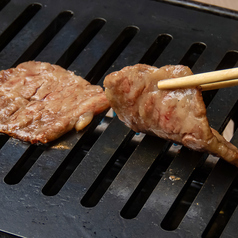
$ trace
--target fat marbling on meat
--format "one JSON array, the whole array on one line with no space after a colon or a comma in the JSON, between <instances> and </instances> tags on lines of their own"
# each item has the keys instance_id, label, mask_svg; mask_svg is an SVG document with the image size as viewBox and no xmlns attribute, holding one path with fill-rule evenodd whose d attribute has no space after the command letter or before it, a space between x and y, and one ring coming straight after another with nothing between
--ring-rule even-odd
<instances>
[{"instance_id":1,"label":"fat marbling on meat","mask_svg":"<svg viewBox=\"0 0 238 238\"><path fill-rule=\"evenodd\" d=\"M78 131L82 129L90 123L94 115L100 113L110 106L103 90L101 86L92 85L81 77L76 75L72 72L66 70L59 66L48 63L41 62L29 61L21 64L14 68L0 71L0 131L16 138L33 143L41 142L46 143L56 139L70 130L74 128Z\"/></svg>"},{"instance_id":2,"label":"fat marbling on meat","mask_svg":"<svg viewBox=\"0 0 238 238\"><path fill-rule=\"evenodd\" d=\"M210 127L206 115L206 110L200 89L193 88L170 90L159 90L156 83L160 80L191 75L192 71L188 67L180 65L174 66L170 65L159 68L142 64L138 64L126 67L119 71L110 74L105 77L104 83L106 95L109 101L111 106L115 111L119 118L121 120L134 131L139 132L156 135L162 138L176 142L185 146L191 149L203 152L208 152L216 156L221 157L234 165L238 166L238 150L235 146L228 142L216 131Z\"/></svg>"}]
</instances>

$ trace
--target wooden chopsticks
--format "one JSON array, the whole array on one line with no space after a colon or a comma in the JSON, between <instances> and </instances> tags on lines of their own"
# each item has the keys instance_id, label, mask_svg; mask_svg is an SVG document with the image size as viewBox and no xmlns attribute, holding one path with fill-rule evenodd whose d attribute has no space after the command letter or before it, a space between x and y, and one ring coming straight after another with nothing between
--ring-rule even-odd
<instances>
[{"instance_id":1,"label":"wooden chopsticks","mask_svg":"<svg viewBox=\"0 0 238 238\"><path fill-rule=\"evenodd\" d=\"M221 88L234 86L238 85L238 68L231 68L233 69L229 69L210 72L192 75L187 76L183 77L164 80L159 81L157 85L159 89L172 89L185 88L201 86L202 91L212 90Z\"/></svg>"}]
</instances>

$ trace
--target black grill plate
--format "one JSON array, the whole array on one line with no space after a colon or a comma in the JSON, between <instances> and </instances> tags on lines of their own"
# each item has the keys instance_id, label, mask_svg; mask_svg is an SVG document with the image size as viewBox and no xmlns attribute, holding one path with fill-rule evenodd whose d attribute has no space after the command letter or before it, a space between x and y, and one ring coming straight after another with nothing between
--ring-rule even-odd
<instances>
[{"instance_id":1,"label":"black grill plate","mask_svg":"<svg viewBox=\"0 0 238 238\"><path fill-rule=\"evenodd\" d=\"M99 115L87 129L79 133L71 132L51 144L33 146L0 134L0 228L3 237L21 236L26 237L131 237L237 237L237 185L236 181L237 169L223 161L174 145L161 139L142 135L136 135L122 124L117 117L112 118ZM6 69L28 60L37 60L55 63L74 71L94 84L102 85L104 76L125 66L140 63L153 64L158 67L168 64L177 64L182 63L191 67L194 73L204 72L236 66L238 59L238 14L232 11L192 3L188 1L166 1L132 0L128 1L64 0L55 1L41 0L36 3L29 0L13 0L0 2L0 69ZM204 98L208 108L208 119L213 127L221 132L232 118L236 122L237 114L237 87L204 93ZM238 146L237 132L231 141Z\"/></svg>"}]
</instances>

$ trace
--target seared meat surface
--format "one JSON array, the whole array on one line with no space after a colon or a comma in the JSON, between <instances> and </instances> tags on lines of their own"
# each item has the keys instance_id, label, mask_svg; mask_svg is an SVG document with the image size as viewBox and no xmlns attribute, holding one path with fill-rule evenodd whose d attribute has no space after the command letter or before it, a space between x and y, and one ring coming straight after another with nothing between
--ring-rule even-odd
<instances>
[{"instance_id":1,"label":"seared meat surface","mask_svg":"<svg viewBox=\"0 0 238 238\"><path fill-rule=\"evenodd\" d=\"M173 66L166 66L159 68L141 64L136 64L138 65L125 67L120 71L111 73L105 78L104 83L106 95L112 107L123 122L134 131L139 132L156 135L162 138L174 141L194 150L201 151L205 151L217 156L223 158L229 162L238 166L238 150L235 146L228 142L216 131L210 127L206 115L206 110L201 91L196 88L169 90L159 90L157 87L157 81L165 79L185 76L192 74L191 70L187 67L181 65Z\"/></svg>"},{"instance_id":2,"label":"seared meat surface","mask_svg":"<svg viewBox=\"0 0 238 238\"><path fill-rule=\"evenodd\" d=\"M108 101L102 88L91 84L79 76L56 65L39 62L31 61L20 64L15 68L0 71L0 95L1 99L0 104L0 131L16 138L33 143L41 142L46 143L51 141L59 137L72 129L81 130L90 123L94 115L100 113L109 107Z\"/></svg>"}]
</instances>

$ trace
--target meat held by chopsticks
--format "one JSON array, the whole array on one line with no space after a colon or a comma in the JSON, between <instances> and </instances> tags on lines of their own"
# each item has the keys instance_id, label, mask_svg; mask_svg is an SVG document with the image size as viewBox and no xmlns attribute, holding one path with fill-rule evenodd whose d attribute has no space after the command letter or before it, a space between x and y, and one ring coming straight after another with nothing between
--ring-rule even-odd
<instances>
[{"instance_id":1,"label":"meat held by chopsticks","mask_svg":"<svg viewBox=\"0 0 238 238\"><path fill-rule=\"evenodd\" d=\"M33 143L41 142L46 143L56 139L70 130L74 128L78 131L82 129L89 124L95 115L100 113L109 107L108 101L102 88L91 84L79 76L77 76L72 72L66 70L59 66L41 62L30 61L21 64L14 68L0 71L0 95L1 99L0 104L0 131L16 138Z\"/></svg>"},{"instance_id":2,"label":"meat held by chopsticks","mask_svg":"<svg viewBox=\"0 0 238 238\"><path fill-rule=\"evenodd\" d=\"M192 71L187 67L181 65L173 66L166 66L159 68L142 64L136 64L138 65L126 67L119 71L111 73L105 78L104 83L106 95L109 101L111 106L115 111L118 116L128 127L137 132L141 132L154 135L182 144L191 149L203 152L207 152L222 158L238 167L238 150L235 146L228 142L216 131L210 127L206 115L206 110L200 89L193 88L170 90L159 90L157 86L158 81L165 79L187 76L192 74Z\"/></svg>"}]
</instances>

